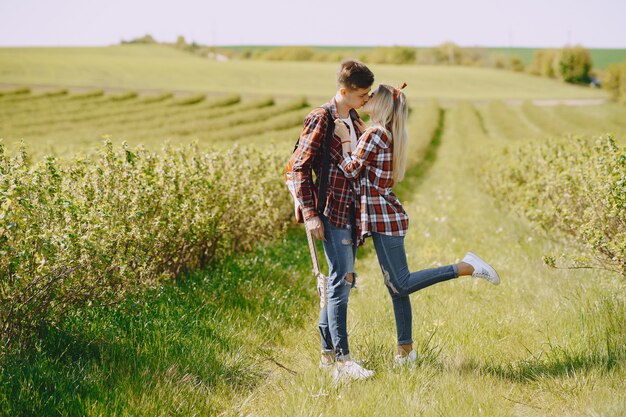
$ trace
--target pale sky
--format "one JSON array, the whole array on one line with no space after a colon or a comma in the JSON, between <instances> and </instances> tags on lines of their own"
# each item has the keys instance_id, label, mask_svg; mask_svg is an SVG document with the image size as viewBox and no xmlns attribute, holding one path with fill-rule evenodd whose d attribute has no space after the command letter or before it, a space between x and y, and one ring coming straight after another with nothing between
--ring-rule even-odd
<instances>
[{"instance_id":1,"label":"pale sky","mask_svg":"<svg viewBox=\"0 0 626 417\"><path fill-rule=\"evenodd\" d=\"M335 1L323 0L308 1L298 0L172 0L0 0L0 46L89 46L110 45L151 33L158 41L173 42L179 34L188 40L209 45L302 45L433 46L448 40L464 46L545 47L560 47L566 44L579 44L594 48L626 48L626 0L428 0L378 0Z\"/></svg>"}]
</instances>

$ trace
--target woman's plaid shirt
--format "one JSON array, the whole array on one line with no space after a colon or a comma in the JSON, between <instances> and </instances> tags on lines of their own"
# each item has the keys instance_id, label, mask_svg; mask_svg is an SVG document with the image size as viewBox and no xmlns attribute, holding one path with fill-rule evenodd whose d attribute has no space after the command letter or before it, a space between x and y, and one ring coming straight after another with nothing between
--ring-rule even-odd
<instances>
[{"instance_id":1,"label":"woman's plaid shirt","mask_svg":"<svg viewBox=\"0 0 626 417\"><path fill-rule=\"evenodd\" d=\"M360 138L356 148L352 154L344 153L339 166L348 178L359 178L359 197L357 207L357 213L360 241L373 232L389 235L402 236L406 234L408 227L408 217L399 200L392 191L393 182L393 145L390 137L384 129L371 127Z\"/></svg>"},{"instance_id":2,"label":"woman's plaid shirt","mask_svg":"<svg viewBox=\"0 0 626 417\"><path fill-rule=\"evenodd\" d=\"M318 215L316 210L319 175L321 173L322 155L321 149L325 139L328 122L327 114L323 108L315 108L306 118L300 135L298 147L292 156L296 195L301 206L303 218L307 220ZM352 180L347 178L339 168L342 152L341 139L335 135L331 143L330 162L327 191L327 200L324 214L334 226L344 228L348 226L351 202L357 200ZM323 106L329 108L334 121L338 116L335 98ZM357 138L362 133L355 124ZM313 181L313 171L316 175L315 185Z\"/></svg>"}]
</instances>

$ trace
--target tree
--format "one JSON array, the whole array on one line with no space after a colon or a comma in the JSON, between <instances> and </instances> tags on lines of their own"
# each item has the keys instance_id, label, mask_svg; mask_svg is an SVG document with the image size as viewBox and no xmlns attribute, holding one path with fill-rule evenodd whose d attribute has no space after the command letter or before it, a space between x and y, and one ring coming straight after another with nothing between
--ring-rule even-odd
<instances>
[{"instance_id":1,"label":"tree","mask_svg":"<svg viewBox=\"0 0 626 417\"><path fill-rule=\"evenodd\" d=\"M592 62L589 50L579 45L572 47L566 47L561 49L558 53L556 58L558 75L560 78L569 83L588 83L589 79L589 74L592 67Z\"/></svg>"}]
</instances>

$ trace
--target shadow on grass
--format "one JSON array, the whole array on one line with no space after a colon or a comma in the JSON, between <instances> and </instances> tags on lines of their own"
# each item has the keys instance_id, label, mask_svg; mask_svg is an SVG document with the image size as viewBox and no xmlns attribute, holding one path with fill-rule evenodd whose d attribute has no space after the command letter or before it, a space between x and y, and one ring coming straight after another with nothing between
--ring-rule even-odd
<instances>
[{"instance_id":1,"label":"shadow on grass","mask_svg":"<svg viewBox=\"0 0 626 417\"><path fill-rule=\"evenodd\" d=\"M618 353L619 347L613 346L606 350L588 351L575 351L567 348L553 347L541 355L527 359L502 365L492 365L482 366L479 370L491 375L514 382L531 382L546 378L568 377L577 372L588 372L594 370L602 372L609 372L619 363L624 363L625 357L623 353Z\"/></svg>"},{"instance_id":2,"label":"shadow on grass","mask_svg":"<svg viewBox=\"0 0 626 417\"><path fill-rule=\"evenodd\" d=\"M184 390L198 394L197 404L188 409L200 410L202 414L215 412L219 407L206 399L216 387L225 387L226 391L243 392L254 387L266 373L256 356L257 346L270 346L279 340L281 331L293 325L297 326L315 304L315 293L308 254L304 233L299 229L292 229L280 241L254 252L222 260L204 271L199 271L180 278L175 282L149 290L141 296L131 298L116 306L74 313L56 327L43 329L32 351L9 353L0 364L0 415L85 415L94 408L107 415L140 414L152 413L140 404L147 397L155 397L153 407L166 409L175 405L168 402L168 395ZM223 405L224 397L214 402Z\"/></svg>"}]
</instances>

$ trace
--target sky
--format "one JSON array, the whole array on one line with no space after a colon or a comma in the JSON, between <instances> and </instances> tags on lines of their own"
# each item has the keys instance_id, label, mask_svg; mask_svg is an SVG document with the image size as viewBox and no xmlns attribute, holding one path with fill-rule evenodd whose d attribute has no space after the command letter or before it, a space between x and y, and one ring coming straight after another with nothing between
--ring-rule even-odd
<instances>
[{"instance_id":1,"label":"sky","mask_svg":"<svg viewBox=\"0 0 626 417\"><path fill-rule=\"evenodd\" d=\"M158 41L173 42L180 34L190 41L208 45L253 45L434 46L449 40L463 46L538 47L561 47L567 44L579 44L591 48L626 48L626 0L456 0L380 0L336 1L322 0L202 0L0 0L0 46L106 46L150 34Z\"/></svg>"}]
</instances>

